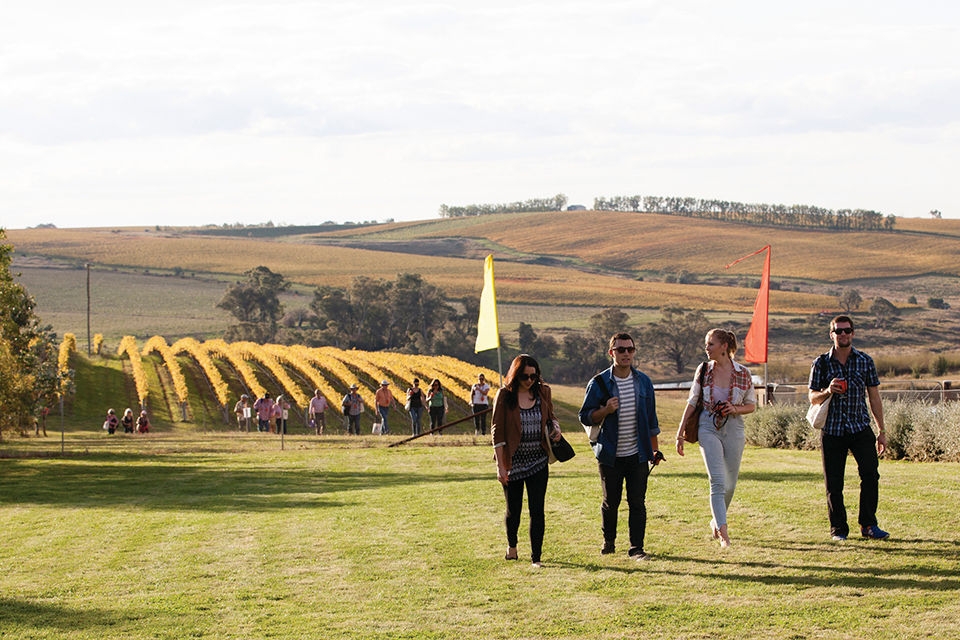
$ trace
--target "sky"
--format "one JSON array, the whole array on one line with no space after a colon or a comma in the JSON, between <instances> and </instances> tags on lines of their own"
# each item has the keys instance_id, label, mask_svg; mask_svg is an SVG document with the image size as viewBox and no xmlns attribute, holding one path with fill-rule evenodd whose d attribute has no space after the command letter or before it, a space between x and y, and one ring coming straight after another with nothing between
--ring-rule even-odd
<instances>
[{"instance_id":1,"label":"sky","mask_svg":"<svg viewBox=\"0 0 960 640\"><path fill-rule=\"evenodd\" d=\"M595 197L647 195L717 198L741 202L869 209L905 217L960 216L960 191L955 187L960 158L960 4L953 0L772 2L768 1L445 0L171 0L148 2L125 0L33 0L7 3L0 11L0 227L172 225L351 222L436 219L441 205L504 203L564 194L570 204L592 205Z\"/></svg>"}]
</instances>

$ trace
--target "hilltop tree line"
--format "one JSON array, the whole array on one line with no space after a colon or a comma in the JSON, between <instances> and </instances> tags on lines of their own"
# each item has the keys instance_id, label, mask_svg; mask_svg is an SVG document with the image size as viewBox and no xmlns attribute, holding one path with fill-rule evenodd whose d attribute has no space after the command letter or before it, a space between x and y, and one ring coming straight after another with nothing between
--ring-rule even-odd
<instances>
[{"instance_id":1,"label":"hilltop tree line","mask_svg":"<svg viewBox=\"0 0 960 640\"><path fill-rule=\"evenodd\" d=\"M851 209L834 210L808 205L750 204L713 199L703 199L687 197L633 196L618 196L609 198L597 198L594 202L594 210L655 213L751 224L823 228L846 231L857 231L894 230L896 217L871 210Z\"/></svg>"},{"instance_id":2,"label":"hilltop tree line","mask_svg":"<svg viewBox=\"0 0 960 640\"><path fill-rule=\"evenodd\" d=\"M593 208L599 211L609 211L664 214L767 226L811 227L844 231L893 231L897 217L872 210L854 209L835 210L809 205L790 205L757 203L751 204L715 199L634 195L595 198ZM498 204L476 204L461 206L440 205L440 217L448 218L503 213L560 211L566 206L567 198L563 193L551 198L533 199L521 202Z\"/></svg>"},{"instance_id":3,"label":"hilltop tree line","mask_svg":"<svg viewBox=\"0 0 960 640\"><path fill-rule=\"evenodd\" d=\"M0 228L0 438L4 431L17 430L23 433L33 425L34 419L42 419L42 408L53 406L60 383L57 370L58 348L56 336L49 325L42 325L34 311L35 302L24 287L14 281L11 269L13 247L2 242L6 237L4 230Z\"/></svg>"},{"instance_id":4,"label":"hilltop tree line","mask_svg":"<svg viewBox=\"0 0 960 640\"><path fill-rule=\"evenodd\" d=\"M561 211L567 204L567 197L561 193L551 198L532 199L520 202L497 204L474 204L462 206L450 206L442 204L439 210L439 215L444 218L465 217L501 213L534 212L540 212Z\"/></svg>"}]
</instances>

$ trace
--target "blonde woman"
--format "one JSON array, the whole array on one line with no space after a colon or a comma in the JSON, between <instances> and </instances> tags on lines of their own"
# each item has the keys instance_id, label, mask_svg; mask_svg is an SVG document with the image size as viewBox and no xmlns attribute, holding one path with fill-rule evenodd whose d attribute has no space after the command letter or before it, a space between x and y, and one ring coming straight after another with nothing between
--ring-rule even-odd
<instances>
[{"instance_id":1,"label":"blonde woman","mask_svg":"<svg viewBox=\"0 0 960 640\"><path fill-rule=\"evenodd\" d=\"M711 528L714 539L719 539L721 547L729 547L731 543L728 530L727 511L732 500L737 482L745 441L745 436L743 415L753 412L756 407L756 396L750 371L733 359L737 349L737 338L732 332L721 329L712 329L705 336L705 349L708 360L704 365L703 384L699 383L699 368L695 376L681 422L694 411L698 397L702 396L704 409L699 419L699 443L710 484ZM685 454L681 428L677 435L676 450L681 457Z\"/></svg>"}]
</instances>

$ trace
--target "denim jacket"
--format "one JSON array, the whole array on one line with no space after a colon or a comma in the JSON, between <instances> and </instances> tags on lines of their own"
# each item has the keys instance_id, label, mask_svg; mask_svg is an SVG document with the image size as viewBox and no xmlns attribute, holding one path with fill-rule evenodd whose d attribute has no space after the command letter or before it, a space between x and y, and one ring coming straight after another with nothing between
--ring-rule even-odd
<instances>
[{"instance_id":1,"label":"denim jacket","mask_svg":"<svg viewBox=\"0 0 960 640\"><path fill-rule=\"evenodd\" d=\"M649 440L660 433L656 412L653 384L649 377L635 368L631 367L636 403L638 454L642 461L653 462L653 451ZM618 386L613 379L613 367L611 366L588 383L579 416L581 424L587 427L592 426L591 414L598 409L612 396L619 396ZM615 463L619 430L619 417L617 411L604 418L597 441L591 444L598 462L610 466Z\"/></svg>"}]
</instances>

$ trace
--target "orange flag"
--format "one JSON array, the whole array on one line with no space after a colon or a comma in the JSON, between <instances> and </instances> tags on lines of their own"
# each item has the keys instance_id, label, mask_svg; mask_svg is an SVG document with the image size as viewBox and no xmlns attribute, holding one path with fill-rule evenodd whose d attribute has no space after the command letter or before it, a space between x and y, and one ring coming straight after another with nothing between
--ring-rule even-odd
<instances>
[{"instance_id":1,"label":"orange flag","mask_svg":"<svg viewBox=\"0 0 960 640\"><path fill-rule=\"evenodd\" d=\"M760 287L754 306L752 322L744 341L745 354L744 359L746 363L768 363L768 325L771 246L767 245L760 249L729 264L724 268L728 268L744 260L760 253L766 252L765 260Z\"/></svg>"}]
</instances>

